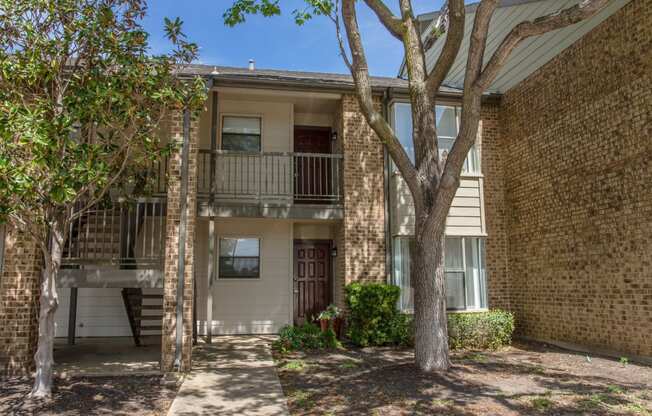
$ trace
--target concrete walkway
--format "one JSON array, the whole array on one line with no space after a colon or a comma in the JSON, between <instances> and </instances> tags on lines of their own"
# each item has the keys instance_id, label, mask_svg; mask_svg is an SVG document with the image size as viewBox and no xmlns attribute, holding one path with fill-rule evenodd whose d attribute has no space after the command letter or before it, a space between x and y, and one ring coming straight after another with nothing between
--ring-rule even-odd
<instances>
[{"instance_id":1,"label":"concrete walkway","mask_svg":"<svg viewBox=\"0 0 652 416\"><path fill-rule=\"evenodd\" d=\"M283 416L288 415L285 398L273 362L270 349L271 337L257 336L226 336L222 337L213 337L213 344L200 344L193 349L193 369L185 379L169 411L168 416L224 415Z\"/></svg>"}]
</instances>

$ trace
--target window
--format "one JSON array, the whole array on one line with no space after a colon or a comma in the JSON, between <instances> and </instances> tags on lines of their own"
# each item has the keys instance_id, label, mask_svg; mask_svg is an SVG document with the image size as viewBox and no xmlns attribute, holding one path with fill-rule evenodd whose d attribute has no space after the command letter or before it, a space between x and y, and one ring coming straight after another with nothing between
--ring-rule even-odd
<instances>
[{"instance_id":1,"label":"window","mask_svg":"<svg viewBox=\"0 0 652 416\"><path fill-rule=\"evenodd\" d=\"M249 152L261 152L261 117L248 117L224 116L222 120L222 141L221 146L222 150Z\"/></svg>"},{"instance_id":2,"label":"window","mask_svg":"<svg viewBox=\"0 0 652 416\"><path fill-rule=\"evenodd\" d=\"M446 285L446 293L447 309L452 310L468 310L483 309L487 307L486 296L486 280L484 262L484 240L480 238L466 237L447 237L445 241L444 258ZM410 237L394 237L394 276L395 284L401 288L400 309L408 311L413 310L413 290L410 278L410 261L414 248L414 239Z\"/></svg>"},{"instance_id":3,"label":"window","mask_svg":"<svg viewBox=\"0 0 652 416\"><path fill-rule=\"evenodd\" d=\"M461 113L461 109L456 106L436 106L435 111L439 150L440 157L444 158L449 154L459 130L459 122ZM412 137L412 130L411 107L409 103L395 103L393 106L393 128L399 140L412 160L414 159L414 151ZM475 145L469 152L463 168L463 172L468 173L477 173L480 171L479 162Z\"/></svg>"},{"instance_id":4,"label":"window","mask_svg":"<svg viewBox=\"0 0 652 416\"><path fill-rule=\"evenodd\" d=\"M219 278L258 278L260 273L260 240L256 238L220 238L219 243Z\"/></svg>"}]
</instances>

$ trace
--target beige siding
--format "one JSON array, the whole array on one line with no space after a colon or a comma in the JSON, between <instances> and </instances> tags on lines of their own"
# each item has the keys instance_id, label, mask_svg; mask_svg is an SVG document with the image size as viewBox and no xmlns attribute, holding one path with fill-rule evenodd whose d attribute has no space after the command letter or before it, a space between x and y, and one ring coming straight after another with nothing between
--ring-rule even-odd
<instances>
[{"instance_id":1,"label":"beige siding","mask_svg":"<svg viewBox=\"0 0 652 416\"><path fill-rule=\"evenodd\" d=\"M288 102L249 101L246 96L240 97L229 95L225 99L218 95L218 143L216 147L220 148L222 117L226 115L256 116L262 118L262 143L263 151L270 152L282 152L291 151L293 147L293 104ZM203 112L200 119L200 148L208 150L211 146L210 140L211 106L209 98L207 106L207 111Z\"/></svg>"},{"instance_id":2,"label":"beige siding","mask_svg":"<svg viewBox=\"0 0 652 416\"><path fill-rule=\"evenodd\" d=\"M482 206L482 177L467 177L462 179L458 190L452 204L447 221L446 234L461 236L485 236L485 229ZM412 199L407 185L398 174L392 176L390 188L392 208L392 235L414 235L414 210L412 204Z\"/></svg>"},{"instance_id":3,"label":"beige siding","mask_svg":"<svg viewBox=\"0 0 652 416\"><path fill-rule=\"evenodd\" d=\"M214 334L255 334L276 333L283 326L292 322L291 292L292 266L292 226L291 221L262 219L239 219L216 219L216 233L218 237L255 237L261 239L261 275L259 279L216 279L213 284L212 292L213 298L213 319L212 326ZM206 319L206 310L208 278L208 220L201 219L198 223L196 238L197 284L198 320L203 323ZM200 325L200 332L205 332L205 325Z\"/></svg>"}]
</instances>

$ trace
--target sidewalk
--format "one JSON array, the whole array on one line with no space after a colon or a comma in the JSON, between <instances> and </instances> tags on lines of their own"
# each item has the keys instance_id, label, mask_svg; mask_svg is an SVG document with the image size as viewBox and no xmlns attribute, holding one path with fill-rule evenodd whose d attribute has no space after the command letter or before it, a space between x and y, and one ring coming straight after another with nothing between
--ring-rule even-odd
<instances>
[{"instance_id":1,"label":"sidewalk","mask_svg":"<svg viewBox=\"0 0 652 416\"><path fill-rule=\"evenodd\" d=\"M272 338L261 336L226 336L222 337L213 337L213 344L201 344L193 349L193 369L185 379L169 411L167 416L196 416L203 415L284 416L288 415L285 398L274 366L269 345Z\"/></svg>"}]
</instances>

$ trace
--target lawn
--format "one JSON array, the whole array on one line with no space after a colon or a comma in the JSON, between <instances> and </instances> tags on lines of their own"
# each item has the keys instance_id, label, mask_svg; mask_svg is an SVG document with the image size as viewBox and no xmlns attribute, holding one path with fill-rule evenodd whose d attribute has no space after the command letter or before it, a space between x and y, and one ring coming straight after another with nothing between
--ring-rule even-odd
<instances>
[{"instance_id":1,"label":"lawn","mask_svg":"<svg viewBox=\"0 0 652 416\"><path fill-rule=\"evenodd\" d=\"M539 344L521 343L497 352L452 352L452 369L446 374L423 374L418 372L413 364L413 354L411 350L388 348L345 349L334 351L301 352L275 357L279 375L292 415L440 415L639 415L652 416L652 368L629 363L626 359L614 360L587 356Z\"/></svg>"},{"instance_id":2,"label":"lawn","mask_svg":"<svg viewBox=\"0 0 652 416\"><path fill-rule=\"evenodd\" d=\"M126 415L133 416L156 415L165 415L176 393L176 387L166 387L162 385L160 376L151 376L147 377L99 377L60 379L55 380L52 400L42 401L26 400L26 396L30 391L32 380L25 378L9 378L0 380L0 415L84 415Z\"/></svg>"}]
</instances>

